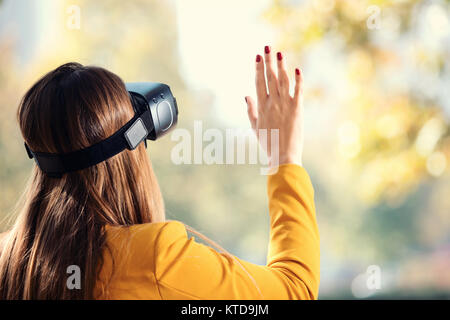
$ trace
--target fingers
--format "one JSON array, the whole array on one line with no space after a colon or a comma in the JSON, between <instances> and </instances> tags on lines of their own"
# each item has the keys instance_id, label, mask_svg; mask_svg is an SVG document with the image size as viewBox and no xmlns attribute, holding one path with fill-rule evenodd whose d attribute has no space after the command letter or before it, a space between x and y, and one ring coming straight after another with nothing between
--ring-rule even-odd
<instances>
[{"instance_id":1,"label":"fingers","mask_svg":"<svg viewBox=\"0 0 450 320\"><path fill-rule=\"evenodd\" d=\"M264 64L262 61L262 57L258 54L256 57L256 90L257 94L258 104L261 105L265 104L267 98L267 94L266 83L264 72Z\"/></svg>"},{"instance_id":2,"label":"fingers","mask_svg":"<svg viewBox=\"0 0 450 320\"><path fill-rule=\"evenodd\" d=\"M289 88L290 84L288 74L286 70L286 62L282 53L278 52L276 56L276 61L278 73L275 73L275 66L271 54L271 49L269 46L265 46L264 51L264 64L262 61L262 57L258 54L256 57L256 89L258 101L258 106L260 107L265 104L269 96L280 97L283 99L290 97ZM301 101L303 88L303 76L301 70L297 68L295 71L295 82L294 95L293 100L297 106Z\"/></svg>"},{"instance_id":3,"label":"fingers","mask_svg":"<svg viewBox=\"0 0 450 320\"><path fill-rule=\"evenodd\" d=\"M244 98L246 102L248 107L247 110L250 123L253 130L256 130L257 120L257 109L256 105L254 101L251 97L248 96Z\"/></svg>"},{"instance_id":4,"label":"fingers","mask_svg":"<svg viewBox=\"0 0 450 320\"><path fill-rule=\"evenodd\" d=\"M289 97L289 78L287 74L285 62L285 60L281 52L278 52L277 55L278 80L278 90L281 98L283 99Z\"/></svg>"},{"instance_id":5,"label":"fingers","mask_svg":"<svg viewBox=\"0 0 450 320\"><path fill-rule=\"evenodd\" d=\"M265 46L265 53L266 75L268 84L269 94L269 95L273 95L277 97L279 95L278 88L278 81L274 68L271 55L271 51L269 46Z\"/></svg>"},{"instance_id":6,"label":"fingers","mask_svg":"<svg viewBox=\"0 0 450 320\"><path fill-rule=\"evenodd\" d=\"M300 69L296 68L295 71L295 79L294 98L293 96L294 101L297 106L300 104L302 96L303 90L303 75Z\"/></svg>"}]
</instances>

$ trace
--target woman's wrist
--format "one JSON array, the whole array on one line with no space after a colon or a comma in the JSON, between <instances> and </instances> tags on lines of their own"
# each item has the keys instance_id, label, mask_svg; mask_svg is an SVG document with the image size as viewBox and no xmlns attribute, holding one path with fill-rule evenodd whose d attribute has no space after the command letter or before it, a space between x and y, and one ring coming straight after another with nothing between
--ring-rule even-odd
<instances>
[{"instance_id":1,"label":"woman's wrist","mask_svg":"<svg viewBox=\"0 0 450 320\"><path fill-rule=\"evenodd\" d=\"M285 164L295 164L301 166L303 166L302 160L302 156L300 155L295 156L291 155L279 155L279 157L270 157L269 163L269 167L276 167Z\"/></svg>"}]
</instances>

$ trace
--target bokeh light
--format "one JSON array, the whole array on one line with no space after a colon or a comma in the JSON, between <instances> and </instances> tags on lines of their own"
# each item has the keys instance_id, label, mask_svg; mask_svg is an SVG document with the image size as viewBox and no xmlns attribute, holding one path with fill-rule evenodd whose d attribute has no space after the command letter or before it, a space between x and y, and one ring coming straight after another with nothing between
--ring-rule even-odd
<instances>
[{"instance_id":1,"label":"bokeh light","mask_svg":"<svg viewBox=\"0 0 450 320\"><path fill-rule=\"evenodd\" d=\"M283 52L292 75L295 67L301 67L305 77L304 111L305 131L304 165L312 177L321 239L322 275L320 298L359 298L450 297L450 168L450 2L441 0L370 1L366 0L291 0L211 1L203 0L139 1L0 0L0 232L11 226L9 216L26 183L33 163L26 156L15 116L17 106L26 89L45 72L65 62L74 61L106 67L128 81L157 81L169 83L176 94L180 109L179 127L192 131L195 120L202 120L205 128L249 128L243 96L254 95L254 57L267 45ZM269 221L266 194L266 177L260 175L258 165L175 165L170 162L170 150L176 144L168 137L149 147L149 153L165 198L168 219L179 219L204 233L241 258L264 265L267 251ZM368 290L366 270L371 265L379 266L382 286L379 290ZM80 25L77 29L68 19L73 5L80 8Z\"/></svg>"}]
</instances>

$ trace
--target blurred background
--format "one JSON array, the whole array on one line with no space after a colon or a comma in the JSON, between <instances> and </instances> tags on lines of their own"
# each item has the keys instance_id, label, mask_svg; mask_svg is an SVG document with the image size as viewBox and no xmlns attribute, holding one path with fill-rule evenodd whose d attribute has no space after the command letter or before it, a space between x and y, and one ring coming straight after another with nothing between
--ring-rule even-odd
<instances>
[{"instance_id":1,"label":"blurred background","mask_svg":"<svg viewBox=\"0 0 450 320\"><path fill-rule=\"evenodd\" d=\"M1 232L13 221L9 218L35 163L27 158L15 116L18 104L25 91L43 74L63 63L70 61L102 66L118 74L126 81L156 81L168 83L178 99L180 110L179 128L193 129L194 120L203 120L203 128L248 128L244 95L254 95L254 60L257 53L262 53L264 45L271 45L274 51L283 51L292 74L295 67L302 67L305 79L305 140L304 164L311 176L316 192L317 215L321 234L321 299L406 298L450 298L450 1L279 0L227 1L195 0L175 1L0 0L0 222ZM269 226L265 176L259 175L259 165L175 165L170 161L171 149L176 143L167 136L156 144L150 144L149 152L165 198L168 219L178 219L196 228L241 258L260 264L266 263ZM371 269L380 277L380 285L375 287L366 284Z\"/></svg>"}]
</instances>

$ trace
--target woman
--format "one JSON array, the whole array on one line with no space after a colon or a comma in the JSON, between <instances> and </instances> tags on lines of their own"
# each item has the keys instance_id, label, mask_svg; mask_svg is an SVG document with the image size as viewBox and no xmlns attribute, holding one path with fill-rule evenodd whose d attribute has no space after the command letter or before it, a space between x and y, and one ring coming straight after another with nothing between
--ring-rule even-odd
<instances>
[{"instance_id":1,"label":"woman","mask_svg":"<svg viewBox=\"0 0 450 320\"><path fill-rule=\"evenodd\" d=\"M264 58L257 54L256 63L257 104L251 97L246 97L249 118L253 129L279 129L279 159L276 173L268 177L268 191L271 229L267 266L261 266L243 261L225 252L221 253L186 236L187 226L177 221L166 221L161 193L143 144L134 150L126 150L111 158L94 166L64 175L59 179L46 176L38 167L34 168L24 199L24 204L12 230L0 237L0 299L312 299L317 298L319 281L319 236L316 224L312 185L306 172L301 166L302 144L302 75L298 68L295 73L295 88L293 98L289 94L289 81L282 53L277 53L277 63L271 56L270 48L266 45ZM118 76L102 68L86 67L76 63L68 63L52 71L39 80L25 95L18 109L18 119L23 138L32 151L64 153L87 147L110 136L134 116L134 112L123 82ZM81 288L68 285L69 269L78 266L81 271ZM271 150L266 150L271 160Z\"/></svg>"}]
</instances>

